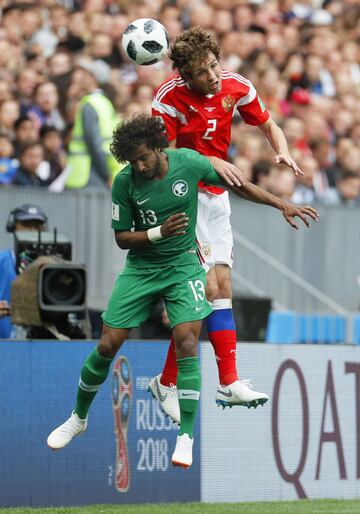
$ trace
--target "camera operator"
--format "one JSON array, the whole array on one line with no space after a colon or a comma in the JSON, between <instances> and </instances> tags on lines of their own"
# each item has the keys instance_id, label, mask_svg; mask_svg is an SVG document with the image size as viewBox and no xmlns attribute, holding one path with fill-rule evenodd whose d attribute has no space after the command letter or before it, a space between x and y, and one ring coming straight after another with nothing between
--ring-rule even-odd
<instances>
[{"instance_id":1,"label":"camera operator","mask_svg":"<svg viewBox=\"0 0 360 514\"><path fill-rule=\"evenodd\" d=\"M12 338L13 326L11 322L10 289L13 282L17 275L14 249L0 250L0 338ZM31 231L46 230L47 218L46 214L37 206L32 204L24 204L15 208L10 212L6 226L7 232L24 231Z\"/></svg>"}]
</instances>

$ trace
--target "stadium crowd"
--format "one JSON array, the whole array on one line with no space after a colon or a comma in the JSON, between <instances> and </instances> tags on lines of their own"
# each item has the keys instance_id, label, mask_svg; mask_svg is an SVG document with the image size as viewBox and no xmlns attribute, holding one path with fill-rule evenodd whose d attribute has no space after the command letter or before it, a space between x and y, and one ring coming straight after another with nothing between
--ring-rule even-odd
<instances>
[{"instance_id":1,"label":"stadium crowd","mask_svg":"<svg viewBox=\"0 0 360 514\"><path fill-rule=\"evenodd\" d=\"M125 56L121 46L121 35L129 23L137 18L150 17L159 20L166 27L171 43L182 29L197 25L215 33L222 48L221 67L241 74L252 81L273 118L283 128L293 157L306 174L296 178L291 170L274 164L273 152L267 142L253 127L244 124L239 116L235 116L229 159L251 180L270 192L299 204L317 202L333 205L360 205L360 6L357 0L171 0L29 0L18 2L2 0L0 26L0 187L33 186L60 192L67 187L68 153L78 107L87 90L90 73L110 100L119 118L142 112L150 113L154 89L173 72L167 59L152 66L135 66ZM107 177L102 173L96 183L84 184L109 188L112 178L110 169Z\"/></svg>"}]
</instances>

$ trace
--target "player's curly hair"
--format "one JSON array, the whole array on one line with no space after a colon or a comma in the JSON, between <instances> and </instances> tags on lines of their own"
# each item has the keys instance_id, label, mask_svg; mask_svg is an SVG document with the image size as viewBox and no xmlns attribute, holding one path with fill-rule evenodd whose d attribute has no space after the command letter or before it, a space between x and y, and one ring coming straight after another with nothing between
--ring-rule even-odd
<instances>
[{"instance_id":1,"label":"player's curly hair","mask_svg":"<svg viewBox=\"0 0 360 514\"><path fill-rule=\"evenodd\" d=\"M123 121L118 124L113 133L112 140L110 146L110 151L116 160L123 163L129 160L129 155L142 144L146 144L149 149L163 149L167 147L168 143L165 132L165 128L161 117L155 117L145 114L136 114L131 118Z\"/></svg>"},{"instance_id":2,"label":"player's curly hair","mask_svg":"<svg viewBox=\"0 0 360 514\"><path fill-rule=\"evenodd\" d=\"M196 68L200 62L207 58L209 52L212 52L218 61L220 58L220 48L219 44L213 35L202 28L198 26L196 26L182 32L178 35L169 52L169 57L173 64L173 68L179 69L180 73L191 74Z\"/></svg>"}]
</instances>

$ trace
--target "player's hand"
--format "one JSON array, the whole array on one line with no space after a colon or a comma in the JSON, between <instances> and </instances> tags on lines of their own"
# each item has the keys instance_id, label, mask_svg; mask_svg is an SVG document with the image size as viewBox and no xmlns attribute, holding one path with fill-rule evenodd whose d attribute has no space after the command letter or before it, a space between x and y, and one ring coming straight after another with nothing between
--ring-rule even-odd
<instances>
[{"instance_id":1,"label":"player's hand","mask_svg":"<svg viewBox=\"0 0 360 514\"><path fill-rule=\"evenodd\" d=\"M216 157L208 157L213 166L215 170L226 183L232 186L236 186L240 187L246 184L246 179L242 173L235 165Z\"/></svg>"},{"instance_id":2,"label":"player's hand","mask_svg":"<svg viewBox=\"0 0 360 514\"><path fill-rule=\"evenodd\" d=\"M309 206L298 206L288 203L286 203L281 210L283 215L286 220L294 229L298 230L299 228L293 219L298 216L304 223L309 228L309 222L307 217L311 217L314 221L318 221L319 215L317 211L313 207Z\"/></svg>"},{"instance_id":3,"label":"player's hand","mask_svg":"<svg viewBox=\"0 0 360 514\"><path fill-rule=\"evenodd\" d=\"M0 300L0 318L2 318L10 315L11 313L10 307L9 303L5 300Z\"/></svg>"},{"instance_id":4,"label":"player's hand","mask_svg":"<svg viewBox=\"0 0 360 514\"><path fill-rule=\"evenodd\" d=\"M161 234L164 238L168 238L173 236L177 236L185 234L189 219L186 214L187 213L181 212L183 213L178 213L171 216L161 225Z\"/></svg>"},{"instance_id":5,"label":"player's hand","mask_svg":"<svg viewBox=\"0 0 360 514\"><path fill-rule=\"evenodd\" d=\"M295 176L304 175L304 173L299 167L291 156L287 154L279 154L275 155L275 163L278 164L285 164L290 167L293 171L295 175Z\"/></svg>"}]
</instances>

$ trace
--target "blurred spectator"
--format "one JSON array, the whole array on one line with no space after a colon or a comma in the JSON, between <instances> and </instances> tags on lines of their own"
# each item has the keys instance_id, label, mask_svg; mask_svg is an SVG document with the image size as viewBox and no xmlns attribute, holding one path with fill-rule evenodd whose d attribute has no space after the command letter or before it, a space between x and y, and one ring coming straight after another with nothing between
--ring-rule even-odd
<instances>
[{"instance_id":1,"label":"blurred spectator","mask_svg":"<svg viewBox=\"0 0 360 514\"><path fill-rule=\"evenodd\" d=\"M344 173L337 183L337 187L339 198L342 203L357 205L360 205L360 174L353 172L349 171Z\"/></svg>"},{"instance_id":2,"label":"blurred spectator","mask_svg":"<svg viewBox=\"0 0 360 514\"><path fill-rule=\"evenodd\" d=\"M324 204L333 205L360 206L360 174L354 173L356 172L347 171L338 179L336 188L332 188L324 195L323 200Z\"/></svg>"},{"instance_id":3,"label":"blurred spectator","mask_svg":"<svg viewBox=\"0 0 360 514\"><path fill-rule=\"evenodd\" d=\"M289 117L284 120L282 127L285 135L288 142L289 147L297 149L304 155L308 155L312 153L311 152L306 136L305 131L305 126L304 122L300 119L292 117Z\"/></svg>"},{"instance_id":4,"label":"blurred spectator","mask_svg":"<svg viewBox=\"0 0 360 514\"><path fill-rule=\"evenodd\" d=\"M346 152L342 159L342 164L345 171L350 171L355 173L360 174L360 148L352 144L348 151L349 152Z\"/></svg>"},{"instance_id":5,"label":"blurred spectator","mask_svg":"<svg viewBox=\"0 0 360 514\"><path fill-rule=\"evenodd\" d=\"M324 65L323 58L318 55L309 54L306 58L304 72L298 81L298 85L313 93L320 95L331 96L335 96L335 85L331 74Z\"/></svg>"},{"instance_id":6,"label":"blurred spectator","mask_svg":"<svg viewBox=\"0 0 360 514\"><path fill-rule=\"evenodd\" d=\"M62 130L65 128L65 124L58 109L59 98L57 89L54 83L50 81L46 81L37 86L34 93L34 103L28 110L27 114L34 122L37 128L40 129L42 125L46 124L55 126L58 130Z\"/></svg>"},{"instance_id":7,"label":"blurred spectator","mask_svg":"<svg viewBox=\"0 0 360 514\"><path fill-rule=\"evenodd\" d=\"M286 91L286 86L282 88L282 84L280 80L280 71L274 66L268 68L260 73L259 76L258 92L271 115L277 122L282 119L283 115L288 109L285 101Z\"/></svg>"},{"instance_id":8,"label":"blurred spectator","mask_svg":"<svg viewBox=\"0 0 360 514\"><path fill-rule=\"evenodd\" d=\"M12 158L13 152L13 146L9 138L5 136L0 136L0 185L10 184L13 180L15 174L17 170L18 164L17 160Z\"/></svg>"},{"instance_id":9,"label":"blurred spectator","mask_svg":"<svg viewBox=\"0 0 360 514\"><path fill-rule=\"evenodd\" d=\"M253 164L263 157L266 152L267 147L267 143L261 136L256 133L248 131L244 133L238 143L238 153L242 156L246 158Z\"/></svg>"},{"instance_id":10,"label":"blurred spectator","mask_svg":"<svg viewBox=\"0 0 360 514\"><path fill-rule=\"evenodd\" d=\"M19 102L20 106L21 114L26 114L28 110L32 103L32 100L35 89L41 80L40 77L36 71L28 67L21 69L17 77L16 86L17 98Z\"/></svg>"},{"instance_id":11,"label":"blurred spectator","mask_svg":"<svg viewBox=\"0 0 360 514\"><path fill-rule=\"evenodd\" d=\"M28 0L20 3L4 2L0 24L0 134L5 135L14 145L15 157L24 142L35 140L29 121L14 122L28 112L38 131L42 125L54 125L59 132L48 137L62 138L62 148L68 148L66 138L79 112L83 110L82 101L88 92L84 87L84 73L75 65L79 59L105 63L108 71L106 79L101 85L119 116L129 116L136 112L148 112L152 93L171 71L168 59L153 66L134 66L126 57L121 47L121 36L130 21L140 17L155 17L165 25L171 43L179 32L193 24L198 24L214 32L220 41L222 52L221 63L224 69L242 74L253 82L268 110L283 129L291 150L298 152L299 159L311 157L316 161L320 183L326 183L336 190L342 183L338 180L349 171L359 173L360 113L359 3L354 0L321 2L316 0L302 2L273 0L267 2L259 0L172 0L139 0L115 2L111 0L62 1L44 0L36 2ZM243 167L248 177L259 161L272 162L272 151L251 128L235 116L229 158ZM87 185L105 187L110 174L98 140ZM267 180L276 178L261 171L257 179L268 187ZM282 183L286 182L286 175L282 175Z\"/></svg>"},{"instance_id":12,"label":"blurred spectator","mask_svg":"<svg viewBox=\"0 0 360 514\"><path fill-rule=\"evenodd\" d=\"M67 28L68 22L68 15L64 6L60 5L49 6L48 15L46 22L42 27L42 28L35 33L32 38L32 42L40 46L42 50L43 54L46 58L52 56L59 44L66 39L68 30Z\"/></svg>"},{"instance_id":13,"label":"blurred spectator","mask_svg":"<svg viewBox=\"0 0 360 514\"><path fill-rule=\"evenodd\" d=\"M83 94L78 107L69 147L69 155L68 159L69 175L66 181L66 187L72 189L82 188L88 186L95 186L108 187L112 180L113 175L121 166L115 161L110 153L109 146L113 130L117 121L116 113L111 102L98 86L107 82L110 77L110 70L107 64L100 60L93 61L81 60L78 64L78 71L79 89Z\"/></svg>"},{"instance_id":14,"label":"blurred spectator","mask_svg":"<svg viewBox=\"0 0 360 514\"><path fill-rule=\"evenodd\" d=\"M79 52L83 50L90 35L89 30L87 26L85 15L83 12L75 12L70 15L68 27L68 32L66 38L59 44L59 48L65 49L71 52Z\"/></svg>"},{"instance_id":15,"label":"blurred spectator","mask_svg":"<svg viewBox=\"0 0 360 514\"><path fill-rule=\"evenodd\" d=\"M40 140L42 144L44 152L44 158L49 164L50 168L47 183L50 184L63 172L66 164L66 154L63 147L63 144L60 132L54 127L47 125L43 125L40 130Z\"/></svg>"},{"instance_id":16,"label":"blurred spectator","mask_svg":"<svg viewBox=\"0 0 360 514\"><path fill-rule=\"evenodd\" d=\"M305 156L300 161L300 166L304 173L304 175L298 177L294 192L292 196L292 201L297 204L311 204L320 199L326 193L329 188L329 185L326 173L321 171L317 162L312 156Z\"/></svg>"},{"instance_id":17,"label":"blurred spectator","mask_svg":"<svg viewBox=\"0 0 360 514\"><path fill-rule=\"evenodd\" d=\"M276 181L278 181L278 170L271 161L263 160L258 160L254 165L252 169L253 182L260 187L271 193L275 194Z\"/></svg>"},{"instance_id":18,"label":"blurred spectator","mask_svg":"<svg viewBox=\"0 0 360 514\"><path fill-rule=\"evenodd\" d=\"M295 190L296 178L292 172L287 168L283 167L279 168L279 167L272 166L273 171L271 172L277 174L276 180L274 180L273 185L273 194L274 194L284 200L294 202L294 194Z\"/></svg>"},{"instance_id":19,"label":"blurred spectator","mask_svg":"<svg viewBox=\"0 0 360 514\"><path fill-rule=\"evenodd\" d=\"M0 131L3 135L7 135L12 141L14 138L14 124L20 113L18 104L13 98L8 100L4 100L0 105Z\"/></svg>"},{"instance_id":20,"label":"blurred spectator","mask_svg":"<svg viewBox=\"0 0 360 514\"><path fill-rule=\"evenodd\" d=\"M53 79L56 77L61 76L68 73L72 70L72 57L70 53L66 51L56 51L51 57L48 62L49 66L49 74Z\"/></svg>"},{"instance_id":21,"label":"blurred spectator","mask_svg":"<svg viewBox=\"0 0 360 514\"><path fill-rule=\"evenodd\" d=\"M355 145L358 147L360 147L360 121L356 121L358 122L354 124L351 130L350 137L354 144Z\"/></svg>"},{"instance_id":22,"label":"blurred spectator","mask_svg":"<svg viewBox=\"0 0 360 514\"><path fill-rule=\"evenodd\" d=\"M334 152L333 152L329 141L325 139L321 139L317 140L313 140L310 145L312 154L318 165L322 175L325 174L328 186L332 187L336 187L336 177L332 170L332 165L334 157Z\"/></svg>"},{"instance_id":23,"label":"blurred spectator","mask_svg":"<svg viewBox=\"0 0 360 514\"><path fill-rule=\"evenodd\" d=\"M0 103L1 103L6 100L13 98L13 96L8 84L5 80L0 80Z\"/></svg>"},{"instance_id":24,"label":"blurred spectator","mask_svg":"<svg viewBox=\"0 0 360 514\"><path fill-rule=\"evenodd\" d=\"M242 172L244 176L247 181L254 181L253 176L253 170L250 161L244 157L243 157L239 155L233 159L233 164L239 168Z\"/></svg>"},{"instance_id":25,"label":"blurred spectator","mask_svg":"<svg viewBox=\"0 0 360 514\"><path fill-rule=\"evenodd\" d=\"M89 53L92 59L101 59L109 65L114 66L121 64L122 60L117 49L113 46L113 42L110 34L103 32L95 34L94 38L91 41L89 49Z\"/></svg>"},{"instance_id":26,"label":"blurred spectator","mask_svg":"<svg viewBox=\"0 0 360 514\"><path fill-rule=\"evenodd\" d=\"M13 182L14 185L23 186L41 186L43 187L47 185L46 180L42 180L38 175L39 168L44 158L44 153L42 145L37 142L31 142L26 144L21 148L19 156L19 167L14 177Z\"/></svg>"},{"instance_id":27,"label":"blurred spectator","mask_svg":"<svg viewBox=\"0 0 360 514\"><path fill-rule=\"evenodd\" d=\"M19 157L19 152L22 146L27 143L32 142L38 141L38 132L32 119L27 116L21 116L14 122L14 133L15 137L14 142L14 151L13 156L17 158Z\"/></svg>"}]
</instances>

